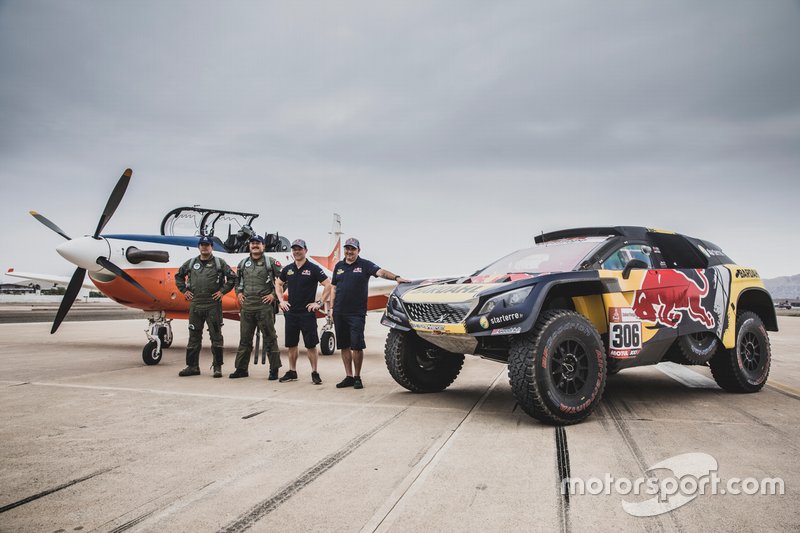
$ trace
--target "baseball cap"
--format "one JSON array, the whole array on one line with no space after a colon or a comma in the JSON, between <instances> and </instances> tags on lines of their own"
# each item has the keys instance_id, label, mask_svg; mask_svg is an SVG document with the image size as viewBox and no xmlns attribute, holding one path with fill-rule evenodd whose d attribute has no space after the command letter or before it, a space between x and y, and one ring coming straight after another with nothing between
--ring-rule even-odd
<instances>
[{"instance_id":1,"label":"baseball cap","mask_svg":"<svg viewBox=\"0 0 800 533\"><path fill-rule=\"evenodd\" d=\"M262 236L255 234L250 237L249 242L253 242L255 241L259 242L263 244L265 243L265 239Z\"/></svg>"},{"instance_id":2,"label":"baseball cap","mask_svg":"<svg viewBox=\"0 0 800 533\"><path fill-rule=\"evenodd\" d=\"M292 242L291 246L292 248L297 247L307 249L307 247L306 242L302 239L297 239Z\"/></svg>"},{"instance_id":3,"label":"baseball cap","mask_svg":"<svg viewBox=\"0 0 800 533\"><path fill-rule=\"evenodd\" d=\"M198 244L198 246L201 244L208 244L213 245L213 241L212 240L209 236L205 235L200 237Z\"/></svg>"},{"instance_id":4,"label":"baseball cap","mask_svg":"<svg viewBox=\"0 0 800 533\"><path fill-rule=\"evenodd\" d=\"M348 238L345 243L344 245L345 247L349 246L354 247L358 249L360 249L360 243L358 239L354 238Z\"/></svg>"}]
</instances>

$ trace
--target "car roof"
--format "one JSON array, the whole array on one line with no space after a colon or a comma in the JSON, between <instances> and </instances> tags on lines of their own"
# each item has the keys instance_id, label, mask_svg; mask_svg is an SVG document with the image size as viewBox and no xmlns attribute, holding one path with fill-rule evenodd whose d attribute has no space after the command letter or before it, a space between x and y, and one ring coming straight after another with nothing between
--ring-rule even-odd
<instances>
[{"instance_id":1,"label":"car roof","mask_svg":"<svg viewBox=\"0 0 800 533\"><path fill-rule=\"evenodd\" d=\"M590 227L567 229L550 232L541 234L535 237L535 242L538 244L549 241L568 238L614 236L622 236L631 238L642 239L646 238L648 233L659 233L674 234L674 232L637 226L616 226L612 227Z\"/></svg>"}]
</instances>

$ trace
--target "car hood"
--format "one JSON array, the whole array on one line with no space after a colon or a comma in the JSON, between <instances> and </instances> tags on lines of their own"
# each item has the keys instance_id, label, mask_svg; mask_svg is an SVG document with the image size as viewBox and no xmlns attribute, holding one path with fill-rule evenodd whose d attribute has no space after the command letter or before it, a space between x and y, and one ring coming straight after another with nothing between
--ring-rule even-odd
<instances>
[{"instance_id":1,"label":"car hood","mask_svg":"<svg viewBox=\"0 0 800 533\"><path fill-rule=\"evenodd\" d=\"M469 302L485 293L496 292L498 288L510 285L515 282L540 276L544 274L515 273L501 275L489 276L477 276L464 278L439 280L426 280L416 287L409 288L400 295L404 302L413 303L462 303Z\"/></svg>"}]
</instances>

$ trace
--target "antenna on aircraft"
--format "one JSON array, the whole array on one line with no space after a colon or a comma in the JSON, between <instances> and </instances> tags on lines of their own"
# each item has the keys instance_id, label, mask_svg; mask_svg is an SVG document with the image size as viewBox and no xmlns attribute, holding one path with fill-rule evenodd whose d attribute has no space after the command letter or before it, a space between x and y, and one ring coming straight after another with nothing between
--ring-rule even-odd
<instances>
[{"instance_id":1,"label":"antenna on aircraft","mask_svg":"<svg viewBox=\"0 0 800 533\"><path fill-rule=\"evenodd\" d=\"M331 239L330 247L335 247L334 254L336 261L341 257L341 242L340 238L343 233L341 230L341 216L334 212L333 217L332 230L328 233L331 235Z\"/></svg>"},{"instance_id":2,"label":"antenna on aircraft","mask_svg":"<svg viewBox=\"0 0 800 533\"><path fill-rule=\"evenodd\" d=\"M333 217L332 230L328 233L332 236L331 239L331 246L335 245L337 241L343 233L341 230L341 216L334 212Z\"/></svg>"}]
</instances>

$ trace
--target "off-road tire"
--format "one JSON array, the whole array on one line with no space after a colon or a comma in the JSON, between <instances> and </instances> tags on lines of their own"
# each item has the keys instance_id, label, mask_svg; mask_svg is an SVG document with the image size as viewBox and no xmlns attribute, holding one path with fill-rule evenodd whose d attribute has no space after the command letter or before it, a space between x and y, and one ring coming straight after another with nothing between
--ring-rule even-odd
<instances>
[{"instance_id":1,"label":"off-road tire","mask_svg":"<svg viewBox=\"0 0 800 533\"><path fill-rule=\"evenodd\" d=\"M329 331L322 332L320 339L320 350L322 354L327 356L334 354L336 347L336 342L335 337L333 332Z\"/></svg>"},{"instance_id":2,"label":"off-road tire","mask_svg":"<svg viewBox=\"0 0 800 533\"><path fill-rule=\"evenodd\" d=\"M159 363L162 359L163 351L157 349L158 346L156 341L149 341L144 347L142 352L142 356L143 362L147 365L155 365Z\"/></svg>"},{"instance_id":3,"label":"off-road tire","mask_svg":"<svg viewBox=\"0 0 800 533\"><path fill-rule=\"evenodd\" d=\"M420 393L438 392L447 388L457 377L464 363L464 355L448 352L425 341L412 332L405 332L393 329L388 334L385 346L385 361L390 374L398 384L413 392Z\"/></svg>"},{"instance_id":4,"label":"off-road tire","mask_svg":"<svg viewBox=\"0 0 800 533\"><path fill-rule=\"evenodd\" d=\"M714 333L708 332L703 332L679 336L676 342L679 349L682 364L703 365L711 359L719 348L719 341Z\"/></svg>"},{"instance_id":5,"label":"off-road tire","mask_svg":"<svg viewBox=\"0 0 800 533\"><path fill-rule=\"evenodd\" d=\"M720 349L710 361L711 372L717 384L726 391L740 393L751 393L759 391L767 381L771 362L771 351L768 334L762 321L758 315L748 310L737 314L736 339L736 345L730 349Z\"/></svg>"},{"instance_id":6,"label":"off-road tire","mask_svg":"<svg viewBox=\"0 0 800 533\"><path fill-rule=\"evenodd\" d=\"M600 335L588 319L574 311L562 310L553 310L542 313L531 331L511 338L508 362L509 378L513 393L520 407L531 416L543 422L558 425L574 424L583 420L589 416L601 399L606 383L606 354ZM558 364L559 359L568 365Z\"/></svg>"}]
</instances>

